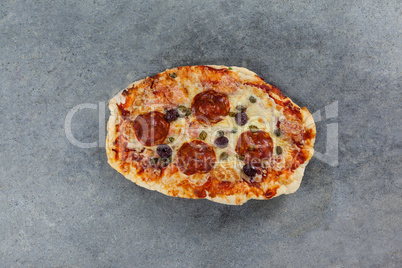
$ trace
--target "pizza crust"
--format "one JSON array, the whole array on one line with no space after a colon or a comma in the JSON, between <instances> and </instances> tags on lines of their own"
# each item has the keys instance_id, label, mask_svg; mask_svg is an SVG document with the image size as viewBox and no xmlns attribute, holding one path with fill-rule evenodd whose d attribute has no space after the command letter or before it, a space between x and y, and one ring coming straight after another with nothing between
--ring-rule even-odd
<instances>
[{"instance_id":1,"label":"pizza crust","mask_svg":"<svg viewBox=\"0 0 402 268\"><path fill-rule=\"evenodd\" d=\"M124 90L120 91L117 95L110 100L109 107L111 113L107 125L106 151L108 158L108 163L115 169L128 179L138 185L147 189L157 191L169 196L172 196L172 191L165 188L161 182L151 182L147 181L142 177L137 175L135 171L126 172L121 166L120 162L115 159L116 153L112 150L114 147L114 143L118 135L116 131L116 127L120 122L121 118L119 112L117 104L121 104L126 102L126 98L122 93L127 89L137 87L143 80L139 80L131 84ZM277 183L276 194L270 197L271 198L284 194L289 194L293 193L299 188L306 166L314 153L313 145L314 145L316 132L315 125L313 118L306 108L302 108L301 111L303 125L306 129L310 129L313 135L309 145L307 148L309 152L309 156L305 162L296 168L288 179L291 182L287 184L281 184ZM218 203L230 205L240 205L251 199L258 199L260 200L267 199L264 195L256 196L252 196L241 193L236 193L232 195L220 196L211 197L208 192L205 199L207 199ZM261 81L261 79L253 72L245 68L234 66L230 68L233 72L237 73L240 79L252 83ZM186 198L195 198L189 196L184 192L179 192L175 196ZM218 69L229 68L225 66L207 65L213 68ZM182 176L177 175L177 180L180 181ZM295 107L299 107L295 103L289 99ZM272 97L280 99L280 96L274 96Z\"/></svg>"}]
</instances>

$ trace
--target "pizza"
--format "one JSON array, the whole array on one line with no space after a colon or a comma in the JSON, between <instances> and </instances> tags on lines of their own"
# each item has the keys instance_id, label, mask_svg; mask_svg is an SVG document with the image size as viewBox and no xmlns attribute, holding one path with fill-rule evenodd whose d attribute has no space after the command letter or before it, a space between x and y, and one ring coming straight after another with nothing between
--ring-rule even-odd
<instances>
[{"instance_id":1,"label":"pizza","mask_svg":"<svg viewBox=\"0 0 402 268\"><path fill-rule=\"evenodd\" d=\"M299 188L306 165L312 157L316 131L313 118L307 109L298 106L287 97L276 87L267 83L261 78L246 68L209 65L207 66L185 66L167 70L133 83L110 100L109 105L111 114L107 126L106 150L109 164L128 179L143 187L176 197L198 199L203 198L225 204L240 205L251 199L270 199L279 195L293 193Z\"/></svg>"}]
</instances>

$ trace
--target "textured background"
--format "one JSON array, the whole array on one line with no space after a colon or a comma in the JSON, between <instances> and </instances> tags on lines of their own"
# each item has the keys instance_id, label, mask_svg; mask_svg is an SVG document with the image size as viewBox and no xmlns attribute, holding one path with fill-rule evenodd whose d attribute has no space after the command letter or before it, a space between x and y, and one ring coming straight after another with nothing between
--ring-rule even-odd
<instances>
[{"instance_id":1,"label":"textured background","mask_svg":"<svg viewBox=\"0 0 402 268\"><path fill-rule=\"evenodd\" d=\"M236 1L194 1L122 1L113 4L104 1L0 1L0 129L0 250L1 266L79 266L184 267L329 266L400 266L402 262L401 135L401 1ZM78 104L106 102L129 83L172 67L193 64L221 64L247 67L277 86L297 103L315 112L338 100L339 118L324 119L318 123L317 152L326 152L326 123L339 123L339 166L333 167L314 157L308 166L300 190L294 194L263 202L251 201L240 207L230 207L202 200L184 200L145 190L126 180L107 164L104 147L81 149L71 144L66 137L64 123L68 111ZM82 142L98 141L98 111L88 109L79 111L73 118L72 130L75 137Z\"/></svg>"}]
</instances>

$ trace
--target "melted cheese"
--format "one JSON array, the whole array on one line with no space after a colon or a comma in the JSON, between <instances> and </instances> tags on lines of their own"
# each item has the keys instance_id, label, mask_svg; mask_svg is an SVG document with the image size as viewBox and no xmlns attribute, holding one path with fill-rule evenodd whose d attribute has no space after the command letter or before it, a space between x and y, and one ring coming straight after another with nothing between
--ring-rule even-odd
<instances>
[{"instance_id":1,"label":"melted cheese","mask_svg":"<svg viewBox=\"0 0 402 268\"><path fill-rule=\"evenodd\" d=\"M180 118L171 123L169 136L176 138L173 143L165 142L173 148L172 160L174 159L178 150L182 144L198 138L198 134L202 131L207 131L207 137L204 141L214 147L217 160L216 165L210 173L216 173L222 175L221 180L234 182L249 178L241 171L244 163L236 157L235 149L239 136L253 124L259 129L269 133L273 141L273 155L270 163L264 163L274 170L281 170L285 167L287 159L293 160L290 151L299 150L294 144L290 144L284 137L278 137L273 134L278 120L282 121L285 117L282 107L275 104L274 100L261 88L240 84L237 89L232 87L228 95L232 113L236 111L236 105L242 105L247 107L248 122L243 126L238 126L233 117L228 116L223 120L213 125L203 126L199 124L193 115L185 118ZM138 170L134 168L121 167L119 161L114 160L113 143L117 135L115 128L121 121L116 104L122 103L126 100L121 91L110 103L111 115L108 124L107 150L110 164L129 179L141 186L170 195L185 197L189 197L189 193L177 185L184 181L188 182L196 188L206 183L210 174L196 174L188 176L178 171L174 165L170 165L165 171L159 182L151 182L137 175ZM277 181L264 182L261 186L264 190L271 189L277 189L275 196L294 192L299 186L305 167L313 152L314 138L309 143L310 157L291 174L282 174ZM183 87L188 94L188 98L173 98L176 95L165 97L189 108L194 97L205 90L197 75L190 72L189 75L194 77L181 79L179 75L175 81L181 85L181 89L168 89L181 91L176 94L181 96ZM135 99L131 111L133 115L153 111L163 112L167 104L159 104L157 98L152 99L152 91L144 91L143 99ZM265 196L247 196L242 192L235 195L211 197L207 195L206 198L222 203L231 204L241 204L251 198L265 199ZM126 136L129 140L129 147L139 152L145 149L144 155L150 158L156 156L156 147L147 147L140 144L134 135L130 134ZM246 81L251 83L261 81L254 73L244 68L232 67L233 71L232 75L237 75L237 80ZM224 131L229 143L226 148L218 148L214 144L218 131ZM308 125L315 135L315 126L311 116L306 109L302 111L304 126ZM128 88L147 83L144 79L131 84ZM226 160L222 161L218 158L225 151L230 157ZM281 155L276 154L275 146L281 146L283 151ZM249 96L254 96L257 100L254 104L249 101ZM255 182L261 182L261 176L254 178ZM218 69L228 67L222 66L210 66Z\"/></svg>"}]
</instances>

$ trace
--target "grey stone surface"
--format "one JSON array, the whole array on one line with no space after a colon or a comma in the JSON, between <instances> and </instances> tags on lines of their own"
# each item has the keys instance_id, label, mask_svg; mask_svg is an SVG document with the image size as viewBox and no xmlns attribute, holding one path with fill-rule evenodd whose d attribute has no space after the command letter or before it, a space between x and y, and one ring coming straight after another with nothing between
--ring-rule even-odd
<instances>
[{"instance_id":1,"label":"grey stone surface","mask_svg":"<svg viewBox=\"0 0 402 268\"><path fill-rule=\"evenodd\" d=\"M401 1L237 1L6 1L0 1L0 127L0 227L0 266L71 267L275 267L279 266L300 267L353 266L400 267L402 262L401 135ZM251 201L240 207L225 206L202 200L182 200L143 189L126 180L107 164L104 147L81 149L71 144L65 135L64 122L68 111L80 103L104 103L131 82L173 67L193 64L221 64L247 67L277 86L297 103L314 112L320 110L322 119L317 125L317 151L323 154L326 150L327 124L338 123L339 135L339 166L333 167L315 156L308 166L300 190L294 194L263 202ZM98 111L85 109L73 116L72 132L82 142L98 141ZM339 117L325 118L324 107L338 100Z\"/></svg>"}]
</instances>

